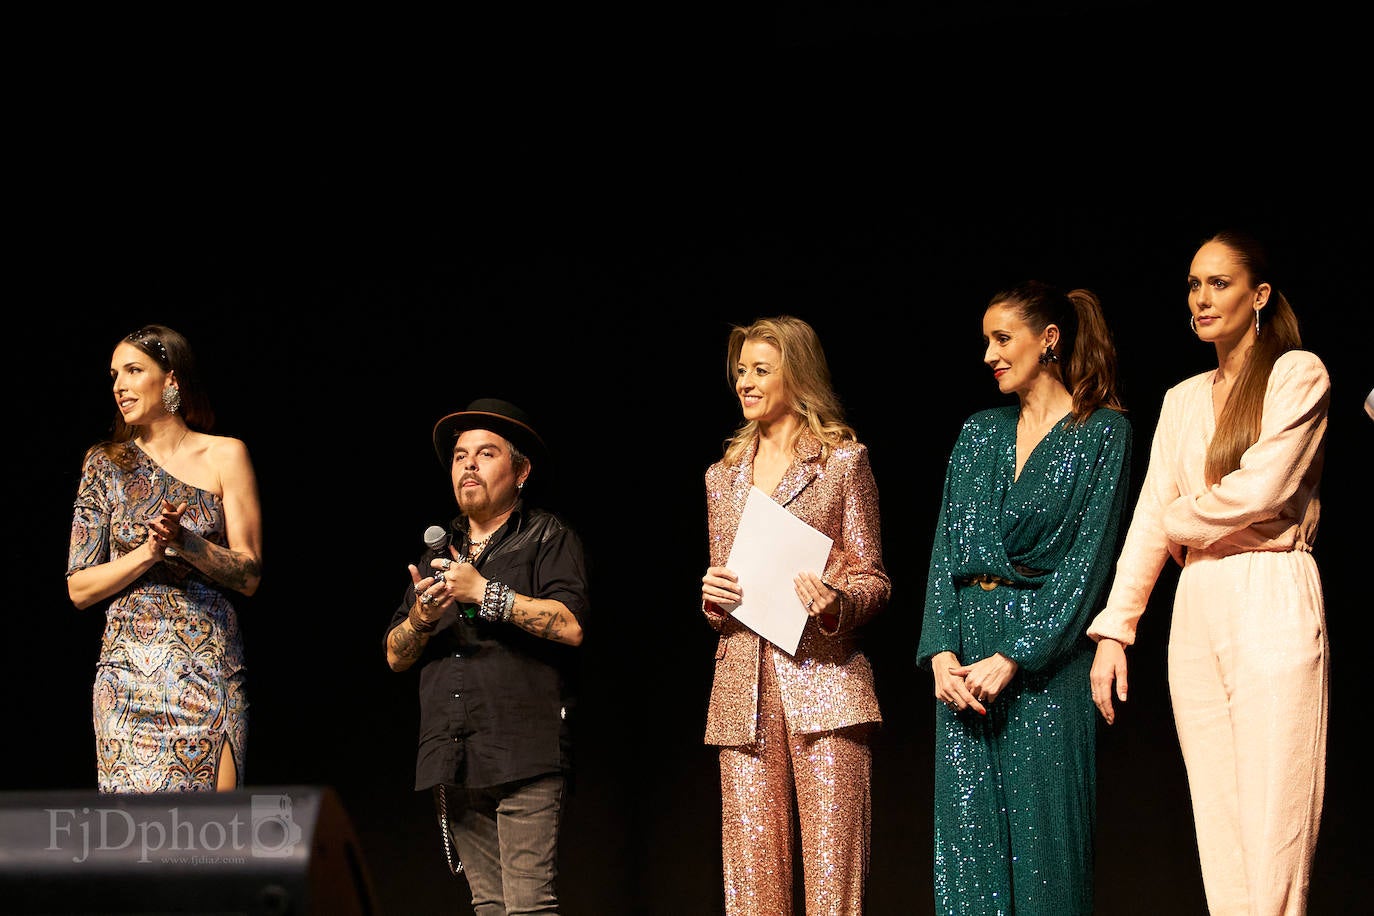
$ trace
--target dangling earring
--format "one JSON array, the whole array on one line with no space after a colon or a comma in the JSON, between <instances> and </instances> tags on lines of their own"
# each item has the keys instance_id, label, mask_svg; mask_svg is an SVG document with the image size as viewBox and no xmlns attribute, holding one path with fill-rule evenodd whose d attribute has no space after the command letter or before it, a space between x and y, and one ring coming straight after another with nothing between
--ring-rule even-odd
<instances>
[{"instance_id":1,"label":"dangling earring","mask_svg":"<svg viewBox=\"0 0 1374 916\"><path fill-rule=\"evenodd\" d=\"M1053 363L1058 363L1058 358L1051 346L1046 346L1045 350L1039 357L1039 364L1046 365Z\"/></svg>"},{"instance_id":2,"label":"dangling earring","mask_svg":"<svg viewBox=\"0 0 1374 916\"><path fill-rule=\"evenodd\" d=\"M1195 335L1197 333L1196 329L1195 316L1190 314L1189 321L1190 328Z\"/></svg>"},{"instance_id":3,"label":"dangling earring","mask_svg":"<svg viewBox=\"0 0 1374 916\"><path fill-rule=\"evenodd\" d=\"M161 398L164 407L169 413L176 414L181 406L181 398L178 387L172 386L164 387Z\"/></svg>"},{"instance_id":4,"label":"dangling earring","mask_svg":"<svg viewBox=\"0 0 1374 916\"><path fill-rule=\"evenodd\" d=\"M1255 334L1257 341L1260 335L1260 308L1254 309L1255 323Z\"/></svg>"}]
</instances>

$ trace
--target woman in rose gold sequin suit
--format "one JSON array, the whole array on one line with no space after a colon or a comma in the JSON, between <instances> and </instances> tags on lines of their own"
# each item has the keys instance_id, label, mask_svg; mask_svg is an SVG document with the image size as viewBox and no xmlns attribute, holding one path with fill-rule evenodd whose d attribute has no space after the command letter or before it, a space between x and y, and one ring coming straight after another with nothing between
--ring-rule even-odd
<instances>
[{"instance_id":1,"label":"woman in rose gold sequin suit","mask_svg":"<svg viewBox=\"0 0 1374 916\"><path fill-rule=\"evenodd\" d=\"M1311 552L1317 526L1330 385L1323 361L1301 347L1296 317L1283 294L1271 284L1269 266L1258 241L1236 233L1221 233L1196 251L1189 273L1189 306L1196 335L1217 350L1218 368L1192 376L1167 391L1155 431L1147 470L1106 605L1087 630L1098 643L1090 677L1093 700L1109 725L1114 719L1113 698L1127 700L1127 652L1158 575L1171 557L1182 566L1174 598L1167 659L1170 696L1189 784L1207 908L1213 916L1298 916L1306 912L1310 871L1322 813L1328 706L1328 647L1321 580Z\"/></svg>"},{"instance_id":2,"label":"woman in rose gold sequin suit","mask_svg":"<svg viewBox=\"0 0 1374 916\"><path fill-rule=\"evenodd\" d=\"M882 722L869 663L858 647L858 630L888 603L891 585L882 562L878 493L865 448L845 422L820 343L810 325L786 315L731 329L726 369L741 403L744 422L726 446L724 457L706 471L710 565L703 579L703 614L720 635L704 741L720 747L725 906L728 916L780 916L792 913L793 811L798 812L807 914L861 914L869 860L871 755L867 732ZM834 541L823 572L801 572L793 582L797 602L809 615L794 656L764 640L725 611L741 601L746 588L726 565L746 500L754 486Z\"/></svg>"}]
</instances>

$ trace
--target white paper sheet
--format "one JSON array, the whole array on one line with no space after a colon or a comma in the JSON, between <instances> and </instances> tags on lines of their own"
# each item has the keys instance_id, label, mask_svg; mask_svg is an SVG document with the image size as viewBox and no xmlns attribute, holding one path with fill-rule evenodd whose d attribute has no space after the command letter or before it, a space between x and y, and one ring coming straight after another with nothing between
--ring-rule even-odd
<instances>
[{"instance_id":1,"label":"white paper sheet","mask_svg":"<svg viewBox=\"0 0 1374 916\"><path fill-rule=\"evenodd\" d=\"M802 570L822 574L833 540L794 516L757 487L752 487L726 565L738 575L743 598L739 606L724 608L744 624L789 654L794 655L808 617L805 608L798 599L793 581Z\"/></svg>"}]
</instances>

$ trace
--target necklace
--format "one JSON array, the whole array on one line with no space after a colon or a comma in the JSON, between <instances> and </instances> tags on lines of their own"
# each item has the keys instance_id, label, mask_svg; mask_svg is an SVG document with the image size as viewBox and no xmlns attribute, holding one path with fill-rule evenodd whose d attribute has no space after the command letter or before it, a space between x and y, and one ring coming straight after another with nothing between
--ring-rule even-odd
<instances>
[{"instance_id":1,"label":"necklace","mask_svg":"<svg viewBox=\"0 0 1374 916\"><path fill-rule=\"evenodd\" d=\"M471 540L470 528L469 528L467 552L469 557L473 557L479 554L487 545L490 541L505 525L510 512L514 508L515 502L507 511L505 516L495 516L503 518L500 525L484 538L480 540ZM517 502L519 497L517 492Z\"/></svg>"},{"instance_id":2,"label":"necklace","mask_svg":"<svg viewBox=\"0 0 1374 916\"><path fill-rule=\"evenodd\" d=\"M150 479L151 483L156 484L163 472L163 461L159 461L149 453L145 443L140 443L143 450L149 457L153 459L156 466L154 471ZM189 433L189 426L183 432L176 444L167 455L167 459L170 460L178 452L181 445L186 437Z\"/></svg>"}]
</instances>

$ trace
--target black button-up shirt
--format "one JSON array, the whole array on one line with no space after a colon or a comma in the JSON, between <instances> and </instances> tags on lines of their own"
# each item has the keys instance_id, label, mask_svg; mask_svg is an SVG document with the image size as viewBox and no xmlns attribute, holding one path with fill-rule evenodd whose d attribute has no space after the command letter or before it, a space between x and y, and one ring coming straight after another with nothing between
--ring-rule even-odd
<instances>
[{"instance_id":1,"label":"black button-up shirt","mask_svg":"<svg viewBox=\"0 0 1374 916\"><path fill-rule=\"evenodd\" d=\"M425 790L441 783L475 788L492 786L571 768L570 726L576 703L577 648L535 636L512 624L483 622L472 605L450 607L419 659L420 726L415 789ZM578 535L552 513L519 505L476 560L477 569L487 578L498 580L523 596L562 601L585 629L588 609L588 587L583 546ZM387 632L404 620L416 598L409 584ZM466 543L467 520L460 516L450 525L454 544ZM427 575L436 553L427 549L417 566Z\"/></svg>"}]
</instances>

